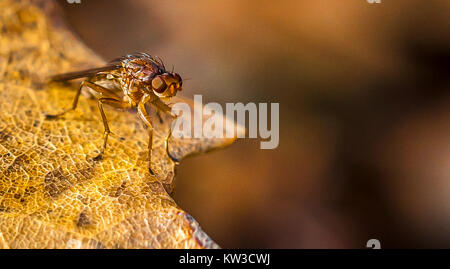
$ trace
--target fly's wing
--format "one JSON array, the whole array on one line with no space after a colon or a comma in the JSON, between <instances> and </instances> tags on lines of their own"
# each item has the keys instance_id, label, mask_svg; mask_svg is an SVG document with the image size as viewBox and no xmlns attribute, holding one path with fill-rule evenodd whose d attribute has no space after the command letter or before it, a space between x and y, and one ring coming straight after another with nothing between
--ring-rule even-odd
<instances>
[{"instance_id":1,"label":"fly's wing","mask_svg":"<svg viewBox=\"0 0 450 269\"><path fill-rule=\"evenodd\" d=\"M121 67L120 63L116 62L112 62L107 65L102 67L72 72L60 74L55 75L51 77L51 81L66 81L80 78L92 76L101 72L111 71L119 69Z\"/></svg>"},{"instance_id":2,"label":"fly's wing","mask_svg":"<svg viewBox=\"0 0 450 269\"><path fill-rule=\"evenodd\" d=\"M140 59L149 62L154 66L155 70L157 70L161 73L165 72L166 70L165 66L161 58L157 56L153 56L147 53L134 53L132 54L128 54L124 56L115 59L110 62L111 63L117 62L122 63L126 63L133 60Z\"/></svg>"},{"instance_id":3,"label":"fly's wing","mask_svg":"<svg viewBox=\"0 0 450 269\"><path fill-rule=\"evenodd\" d=\"M127 63L129 61L137 59L143 59L143 60L151 63L155 70L158 70L159 73L165 72L165 67L163 61L158 57L153 57L146 53L136 53L134 54L129 54L115 59L111 61L105 66L97 68L90 69L55 75L51 77L51 81L64 81L87 77L95 75L99 73L104 72L116 70L121 68L123 63Z\"/></svg>"}]
</instances>

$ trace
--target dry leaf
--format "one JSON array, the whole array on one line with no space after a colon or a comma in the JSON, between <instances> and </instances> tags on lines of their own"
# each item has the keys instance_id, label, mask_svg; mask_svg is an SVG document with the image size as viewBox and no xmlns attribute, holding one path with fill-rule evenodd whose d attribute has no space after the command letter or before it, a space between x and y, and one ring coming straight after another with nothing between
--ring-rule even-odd
<instances>
[{"instance_id":1,"label":"dry leaf","mask_svg":"<svg viewBox=\"0 0 450 269\"><path fill-rule=\"evenodd\" d=\"M46 120L43 112L58 112L70 106L76 90L76 84L47 86L44 79L52 74L102 65L103 61L79 42L58 20L57 11L51 1L18 1L2 0L0 4L0 109L0 247L7 248L213 248L218 247L201 229L194 219L178 207L168 193L172 192L175 165L164 152L163 139L168 130L167 120L162 124L157 123L152 161L156 176L152 177L147 168L147 131L134 112L107 109L110 127L115 136L110 137L106 153L102 161L92 160L102 143L103 127L95 100L81 97L77 111L66 114L61 120ZM194 153L203 152L229 144L235 139L172 139L170 143L172 149L178 158Z\"/></svg>"}]
</instances>

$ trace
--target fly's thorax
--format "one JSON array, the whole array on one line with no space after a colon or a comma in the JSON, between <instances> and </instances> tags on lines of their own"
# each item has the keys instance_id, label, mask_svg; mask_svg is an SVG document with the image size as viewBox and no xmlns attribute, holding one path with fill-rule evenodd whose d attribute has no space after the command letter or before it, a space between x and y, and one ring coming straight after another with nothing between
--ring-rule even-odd
<instances>
[{"instance_id":1,"label":"fly's thorax","mask_svg":"<svg viewBox=\"0 0 450 269\"><path fill-rule=\"evenodd\" d=\"M138 81L144 84L150 84L152 79L158 74L163 71L158 66L144 58L140 59L134 59L126 61L123 64L124 72L127 77L136 81Z\"/></svg>"}]
</instances>

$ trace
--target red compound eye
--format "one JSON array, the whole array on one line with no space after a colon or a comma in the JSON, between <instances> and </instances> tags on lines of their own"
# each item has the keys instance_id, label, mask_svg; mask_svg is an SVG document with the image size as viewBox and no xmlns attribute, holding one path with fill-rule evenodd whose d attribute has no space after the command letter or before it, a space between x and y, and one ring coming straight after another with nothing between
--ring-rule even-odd
<instances>
[{"instance_id":1,"label":"red compound eye","mask_svg":"<svg viewBox=\"0 0 450 269\"><path fill-rule=\"evenodd\" d=\"M156 76L152 81L152 86L153 90L154 90L159 93L163 93L166 89L167 86L165 82L160 76Z\"/></svg>"}]
</instances>

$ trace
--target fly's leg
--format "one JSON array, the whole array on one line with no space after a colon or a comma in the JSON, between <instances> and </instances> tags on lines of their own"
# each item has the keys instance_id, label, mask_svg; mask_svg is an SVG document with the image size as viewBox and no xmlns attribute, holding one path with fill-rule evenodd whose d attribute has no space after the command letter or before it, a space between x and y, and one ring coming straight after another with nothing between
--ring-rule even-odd
<instances>
[{"instance_id":1,"label":"fly's leg","mask_svg":"<svg viewBox=\"0 0 450 269\"><path fill-rule=\"evenodd\" d=\"M157 111L161 111L165 113L170 115L171 117L175 119L177 116L172 113L171 111L171 107L159 99L155 99L157 100L152 101L152 105L154 105L156 107Z\"/></svg>"},{"instance_id":2,"label":"fly's leg","mask_svg":"<svg viewBox=\"0 0 450 269\"><path fill-rule=\"evenodd\" d=\"M159 99L157 99L151 103L157 108L157 112L161 111L166 113L170 115L172 119L172 121L177 120L175 119L179 116L174 115L171 111L171 107L169 106ZM178 163L179 161L178 159L173 156L170 152L169 147L169 139L171 138L172 134L172 129L173 128L169 127L169 134L166 136L165 141L165 149L166 153L169 157L174 163Z\"/></svg>"},{"instance_id":3,"label":"fly's leg","mask_svg":"<svg viewBox=\"0 0 450 269\"><path fill-rule=\"evenodd\" d=\"M115 92L111 90L96 84L90 81L86 80L81 83L79 88L78 89L72 104L71 108L67 109L60 113L56 114L47 114L45 115L47 119L54 119L59 117L62 116L68 112L75 110L77 106L82 89L85 86L90 88L97 92L101 93L103 95L102 96L110 98L118 99L120 98Z\"/></svg>"},{"instance_id":4,"label":"fly's leg","mask_svg":"<svg viewBox=\"0 0 450 269\"><path fill-rule=\"evenodd\" d=\"M127 103L113 98L100 98L98 101L98 106L102 119L104 126L104 140L102 148L100 152L94 159L95 161L103 159L102 158L103 154L106 149L107 144L107 140L111 131L110 131L106 116L104 112L103 105L104 103L113 107L125 109L130 107L131 106Z\"/></svg>"},{"instance_id":5,"label":"fly's leg","mask_svg":"<svg viewBox=\"0 0 450 269\"><path fill-rule=\"evenodd\" d=\"M72 104L72 107L63 111L63 112L56 114L45 114L46 118L49 119L54 119L59 117L63 115L68 112L72 111L76 109L78 103L79 97L81 93L82 88L84 87L87 82L88 81L83 81L78 89Z\"/></svg>"},{"instance_id":6,"label":"fly's leg","mask_svg":"<svg viewBox=\"0 0 450 269\"><path fill-rule=\"evenodd\" d=\"M61 113L51 115L47 114L46 117L49 119L60 117L66 113L76 109L81 91L84 86L88 87L105 97L98 100L98 105L102 118L105 130L104 131L104 142L102 148L100 152L93 160L100 160L106 148L107 141L108 137L111 132L109 128L105 114L103 108L103 104L107 104L114 107L119 108L129 108L130 106L128 103L121 101L119 96L112 90L111 90L85 79L81 84L77 92L71 108L67 109Z\"/></svg>"},{"instance_id":7,"label":"fly's leg","mask_svg":"<svg viewBox=\"0 0 450 269\"><path fill-rule=\"evenodd\" d=\"M170 107L159 100L158 100L154 102L154 104L156 107L156 114L158 117L161 124L163 123L163 120L161 115L161 111L168 113L173 119L174 121L176 118L176 116L171 113L171 111ZM172 130L173 129L169 128L169 133L167 137L165 139L165 149L166 153L173 162L178 163L178 160L171 155L169 150L168 147L168 142L170 138L172 135Z\"/></svg>"},{"instance_id":8,"label":"fly's leg","mask_svg":"<svg viewBox=\"0 0 450 269\"><path fill-rule=\"evenodd\" d=\"M169 133L167 137L165 139L165 149L166 153L173 162L177 164L178 162L179 164L179 159L178 159L173 156L172 155L169 150L169 140L172 135L172 130L173 129L169 128Z\"/></svg>"},{"instance_id":9,"label":"fly's leg","mask_svg":"<svg viewBox=\"0 0 450 269\"><path fill-rule=\"evenodd\" d=\"M104 140L102 148L100 152L94 159L95 161L100 160L101 160L104 152L106 148L108 136L109 136L110 132L109 126L107 122L106 116L103 109L103 102L107 101L106 100L102 98L98 100L98 106L102 119L104 126Z\"/></svg>"},{"instance_id":10,"label":"fly's leg","mask_svg":"<svg viewBox=\"0 0 450 269\"><path fill-rule=\"evenodd\" d=\"M153 141L153 128L150 128L149 131L149 136L148 134L149 139L148 144L148 168L151 175L154 176L155 174L152 169L151 166L152 147Z\"/></svg>"},{"instance_id":11,"label":"fly's leg","mask_svg":"<svg viewBox=\"0 0 450 269\"><path fill-rule=\"evenodd\" d=\"M142 100L138 105L137 108L139 117L142 119L148 128L149 132L148 152L148 167L150 174L154 176L155 175L151 167L152 146L153 142L153 127L151 123L150 117L145 107L145 104L146 100Z\"/></svg>"}]
</instances>

